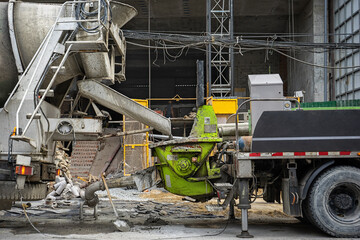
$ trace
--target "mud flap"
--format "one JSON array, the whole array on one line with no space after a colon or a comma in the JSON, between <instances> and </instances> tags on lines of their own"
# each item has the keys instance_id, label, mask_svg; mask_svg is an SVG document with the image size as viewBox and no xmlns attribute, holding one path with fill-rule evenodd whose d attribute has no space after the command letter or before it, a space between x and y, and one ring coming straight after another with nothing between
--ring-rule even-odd
<instances>
[{"instance_id":1,"label":"mud flap","mask_svg":"<svg viewBox=\"0 0 360 240\"><path fill-rule=\"evenodd\" d=\"M283 178L282 183L283 205L283 209L284 213L285 213L292 216L299 217L301 216L300 201L299 188L296 173L296 164L294 163L290 164L289 162L288 166L289 176L288 178Z\"/></svg>"}]
</instances>

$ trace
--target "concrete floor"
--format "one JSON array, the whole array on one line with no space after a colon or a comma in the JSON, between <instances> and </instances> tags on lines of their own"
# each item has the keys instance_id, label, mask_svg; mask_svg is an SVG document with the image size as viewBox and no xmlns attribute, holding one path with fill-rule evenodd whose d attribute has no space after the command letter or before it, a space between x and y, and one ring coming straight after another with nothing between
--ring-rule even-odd
<instances>
[{"instance_id":1,"label":"concrete floor","mask_svg":"<svg viewBox=\"0 0 360 240\"><path fill-rule=\"evenodd\" d=\"M131 232L121 232L101 233L101 228L99 233L84 234L80 232L77 234L62 235L52 234L43 234L33 233L36 231L30 231L24 234L23 229L13 228L0 228L0 239L5 239L9 240L22 239L30 240L55 238L64 239L138 239L239 239L235 236L240 233L240 224L235 222L229 222L228 226L225 222L220 222L217 228L205 225L189 227L182 225L171 225L152 227L140 226L136 226L132 228ZM250 224L250 233L257 239L332 239L320 232L316 229L310 226L299 223L291 224L272 223L268 224ZM66 227L59 225L59 228Z\"/></svg>"},{"instance_id":2,"label":"concrete floor","mask_svg":"<svg viewBox=\"0 0 360 240\"><path fill-rule=\"evenodd\" d=\"M10 211L0 211L0 239L10 240L15 239L29 240L36 239L124 239L128 240L135 239L239 239L235 236L241 232L241 224L239 219L228 221L227 210L220 212L207 212L205 206L210 203L195 203L184 201L181 197L173 195L162 190L156 189L149 192L140 194L134 190L112 189L111 194L120 218L127 221L131 227L130 232L120 232L116 230L112 223L115 218L110 205L104 193L99 194L101 200L98 208L99 218L94 220L91 208L85 208L85 217L83 221L79 221L79 199L74 199L67 201L58 201L58 206L54 208L47 207L43 201L32 202L32 207L26 210L33 224L40 230L41 234L31 227L24 214L22 209L13 207ZM253 204L249 214L249 231L257 239L318 239L331 239L326 235L312 226L301 223L297 220L282 213L280 204L268 204L258 201ZM238 219L240 211L235 211Z\"/></svg>"}]
</instances>

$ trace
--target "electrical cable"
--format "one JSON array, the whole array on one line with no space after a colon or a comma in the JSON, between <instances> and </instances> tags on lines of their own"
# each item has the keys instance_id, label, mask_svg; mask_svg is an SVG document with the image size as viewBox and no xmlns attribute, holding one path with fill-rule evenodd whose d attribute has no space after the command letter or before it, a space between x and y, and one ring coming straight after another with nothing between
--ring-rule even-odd
<instances>
[{"instance_id":1,"label":"electrical cable","mask_svg":"<svg viewBox=\"0 0 360 240\"><path fill-rule=\"evenodd\" d=\"M72 237L60 236L54 235L43 233L37 228L35 226L30 219L26 211L26 205L27 204L23 203L23 197L20 190L18 190L19 196L20 194L20 200L22 208L23 206L23 211L26 218L29 223L34 230L38 233L44 236L45 237L49 238L62 239L74 239L91 240L93 239L85 238L80 238Z\"/></svg>"},{"instance_id":2,"label":"electrical cable","mask_svg":"<svg viewBox=\"0 0 360 240\"><path fill-rule=\"evenodd\" d=\"M90 11L85 10L86 2L76 4L75 14L76 20L85 20L89 18L90 17L95 17L99 14L101 14L100 17L100 22L104 24L106 24L108 16L108 5L106 1L104 0L100 0L100 6L98 6L95 10L88 12ZM101 24L95 26L90 28L86 27L80 22L78 21L77 23L80 28L89 33L95 33L99 32L101 28ZM112 13L110 9L110 18L112 15Z\"/></svg>"},{"instance_id":3,"label":"electrical cable","mask_svg":"<svg viewBox=\"0 0 360 240\"><path fill-rule=\"evenodd\" d=\"M277 49L273 47L252 48L237 47L233 47L233 49L242 50L249 50L247 51L256 50L271 50L276 52L289 58L304 64L312 66L321 68L336 69L347 69L356 68L354 69L360 68L360 66L337 67L319 65L304 61L296 58L284 53ZM193 46L197 46L197 47L206 45L206 43L202 42L195 43L176 46L175 45L169 46L163 45L162 47L157 46L155 47L132 42L130 41L126 41L131 45L133 45L146 48L159 49L177 49L192 48ZM222 45L219 43L214 41L213 45Z\"/></svg>"},{"instance_id":4,"label":"electrical cable","mask_svg":"<svg viewBox=\"0 0 360 240\"><path fill-rule=\"evenodd\" d=\"M225 144L222 144L220 148L221 149L223 149L220 151L220 155L219 153L217 160L217 164L220 165L223 156L227 149L230 145L230 144L229 142L225 142Z\"/></svg>"},{"instance_id":5,"label":"electrical cable","mask_svg":"<svg viewBox=\"0 0 360 240\"><path fill-rule=\"evenodd\" d=\"M231 218L228 218L224 227L222 230L216 233L212 234L195 235L193 236L185 236L165 238L157 238L152 240L160 240L167 239L165 240L172 239L190 239L194 238L207 237L218 236L225 232L231 220Z\"/></svg>"},{"instance_id":6,"label":"electrical cable","mask_svg":"<svg viewBox=\"0 0 360 240\"><path fill-rule=\"evenodd\" d=\"M274 35L281 36L285 38L287 37L291 38L294 36L295 38L316 37L320 36L321 38L324 34L314 34L298 33L294 33L294 35L289 33L279 32L264 32L260 33L246 32L234 32L235 35L241 35L243 39L244 38L265 38L265 39ZM158 33L171 34L184 35L203 35L207 33L196 31L167 31L161 30L163 31L158 31ZM329 36L349 36L353 35L353 33L328 33ZM143 32L145 32L148 30L140 29L135 31ZM133 31L131 30L123 30L126 31Z\"/></svg>"},{"instance_id":7,"label":"electrical cable","mask_svg":"<svg viewBox=\"0 0 360 240\"><path fill-rule=\"evenodd\" d=\"M200 36L192 35L168 34L143 32L132 30L123 30L124 35L127 39L146 40L150 40L154 41L158 40L173 41L173 43L181 44L188 43L197 43L201 42L205 44L215 44L216 42L227 45L233 46L235 43L243 46L256 47L269 47L269 43L268 39L278 35L275 34L267 36L266 40L252 39L244 39L243 36L234 36L234 38L230 39L223 38L219 37ZM360 43L323 43L305 42L293 41L295 40L288 41L284 41L284 38L281 37L282 41L275 41L273 44L274 48L289 48L291 49L296 48L300 49L309 48L338 49L357 49L360 47Z\"/></svg>"},{"instance_id":8,"label":"electrical cable","mask_svg":"<svg viewBox=\"0 0 360 240\"><path fill-rule=\"evenodd\" d=\"M145 45L129 41L126 42L130 44L130 45L134 45L135 46L147 48L154 49L164 49L164 47L152 46ZM169 49L180 49L185 47L189 47L196 46L204 45L204 43L199 44L199 43L195 44L189 44L180 46L176 46L166 47Z\"/></svg>"},{"instance_id":9,"label":"electrical cable","mask_svg":"<svg viewBox=\"0 0 360 240\"><path fill-rule=\"evenodd\" d=\"M338 67L326 66L315 64L310 63L296 58L288 55L282 52L277 50L278 49L272 49L272 50L277 52L282 55L298 62L308 65L321 68L336 69L345 69L356 68L360 68L360 66L354 66L342 67Z\"/></svg>"}]
</instances>

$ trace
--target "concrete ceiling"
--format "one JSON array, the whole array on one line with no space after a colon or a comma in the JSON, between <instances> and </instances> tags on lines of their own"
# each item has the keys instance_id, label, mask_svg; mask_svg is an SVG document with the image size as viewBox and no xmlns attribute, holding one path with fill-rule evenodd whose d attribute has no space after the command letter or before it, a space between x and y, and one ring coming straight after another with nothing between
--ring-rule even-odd
<instances>
[{"instance_id":1,"label":"concrete ceiling","mask_svg":"<svg viewBox=\"0 0 360 240\"><path fill-rule=\"evenodd\" d=\"M206 10L206 0L134 0L123 0L121 1L135 7L139 12L138 18L148 18L149 1L150 3L150 15L152 18L185 17L200 17L205 16ZM288 9L290 0L234 0L234 16L258 16L281 15L288 15ZM309 1L307 0L293 0L294 10L294 14L299 13Z\"/></svg>"},{"instance_id":2,"label":"concrete ceiling","mask_svg":"<svg viewBox=\"0 0 360 240\"><path fill-rule=\"evenodd\" d=\"M148 22L149 4L150 6L150 23L152 31L167 31L196 32L201 33L206 31L206 0L115 0L134 6L138 11L138 15L124 27L125 29L140 30L147 30L148 26ZM272 33L285 32L288 23L289 9L289 4L293 1L294 11L295 15L299 14L310 0L233 0L234 6L234 32L239 34L244 33ZM38 2L57 3L64 2L64 0L22 0L30 2Z\"/></svg>"},{"instance_id":3,"label":"concrete ceiling","mask_svg":"<svg viewBox=\"0 0 360 240\"><path fill-rule=\"evenodd\" d=\"M148 25L149 4L150 2L150 25L151 31L192 32L202 33L206 31L206 0L123 0L121 1L133 6L138 10L138 15L124 27L125 29L140 30L148 30ZM295 15L299 14L310 0L234 0L234 32L239 34L246 33L280 33L285 32L289 19L289 2L293 1Z\"/></svg>"},{"instance_id":4,"label":"concrete ceiling","mask_svg":"<svg viewBox=\"0 0 360 240\"><path fill-rule=\"evenodd\" d=\"M139 11L139 18L148 18L148 7L150 1L151 9L151 17L154 18L183 17L198 17L205 16L206 6L206 0L114 0L116 1L123 2L133 6ZM284 15L288 15L289 9L289 3L292 1L294 6L294 14L298 14L305 6L310 1L308 0L233 0L234 4L234 12L235 16L253 16ZM22 1L27 2L61 3L66 1L62 0L24 0ZM0 2L6 2L9 0L0 0Z\"/></svg>"}]
</instances>

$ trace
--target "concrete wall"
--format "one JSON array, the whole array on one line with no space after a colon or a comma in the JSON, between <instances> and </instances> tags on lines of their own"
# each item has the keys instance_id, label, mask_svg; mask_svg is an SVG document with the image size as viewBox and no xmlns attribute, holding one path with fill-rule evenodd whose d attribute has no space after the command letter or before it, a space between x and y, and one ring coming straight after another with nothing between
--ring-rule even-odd
<instances>
[{"instance_id":1,"label":"concrete wall","mask_svg":"<svg viewBox=\"0 0 360 240\"><path fill-rule=\"evenodd\" d=\"M152 50L151 55L152 62L156 59L157 66L152 64L152 97L157 98L171 98L178 94L182 97L189 98L196 97L196 93L195 89L196 83L196 59L206 60L204 53L190 49L188 53L183 55L174 62L167 60L165 64L162 50L158 52L158 57ZM266 50L258 50L256 51L243 51L243 56L236 52L234 56L234 81L235 95L244 97L249 96L248 85L248 74L258 74L279 73L285 83L286 81L286 69L281 72L280 65L285 66L287 62L280 64L281 56L275 52L268 54L268 59L265 61ZM127 80L115 88L119 91L132 98L146 98L148 95L148 65L147 52L134 52L140 50L134 50L130 49L128 52L127 71Z\"/></svg>"},{"instance_id":2,"label":"concrete wall","mask_svg":"<svg viewBox=\"0 0 360 240\"><path fill-rule=\"evenodd\" d=\"M280 56L276 53L270 54L269 52L268 57L269 59L265 61L266 51L264 50L259 50L257 51L244 52L242 57L240 54L236 54L234 58L234 66L235 70L234 75L235 93L234 95L242 97L249 96L248 79L248 75L253 74L259 74L280 73Z\"/></svg>"},{"instance_id":3,"label":"concrete wall","mask_svg":"<svg viewBox=\"0 0 360 240\"><path fill-rule=\"evenodd\" d=\"M324 69L308 65L289 59L288 60L288 92L290 96L296 91L305 90L305 102L320 101L324 101ZM323 36L318 35L324 33L324 0L311 0L306 6L301 13L295 17L295 33L309 35L294 39L300 42L323 42ZM324 65L324 53L315 53L311 51L302 50L290 53L292 56L303 61L318 65Z\"/></svg>"}]
</instances>

